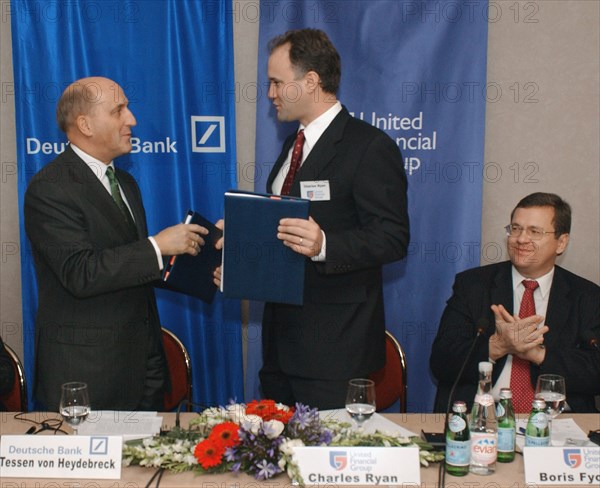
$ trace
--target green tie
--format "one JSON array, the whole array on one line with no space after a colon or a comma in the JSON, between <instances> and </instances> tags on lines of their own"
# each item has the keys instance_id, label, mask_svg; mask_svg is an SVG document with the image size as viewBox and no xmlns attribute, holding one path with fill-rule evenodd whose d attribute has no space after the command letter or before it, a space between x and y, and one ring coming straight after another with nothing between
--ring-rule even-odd
<instances>
[{"instance_id":1,"label":"green tie","mask_svg":"<svg viewBox=\"0 0 600 488\"><path fill-rule=\"evenodd\" d=\"M123 214L127 222L135 229L136 227L131 214L129 210L122 197L114 170L113 166L108 166L106 173L109 180L111 192L112 197L115 202Z\"/></svg>"}]
</instances>

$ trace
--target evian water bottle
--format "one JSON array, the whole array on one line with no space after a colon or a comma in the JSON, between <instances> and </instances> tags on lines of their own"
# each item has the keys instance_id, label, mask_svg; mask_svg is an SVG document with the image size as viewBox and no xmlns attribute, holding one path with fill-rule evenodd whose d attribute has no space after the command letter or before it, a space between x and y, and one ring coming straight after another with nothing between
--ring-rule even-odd
<instances>
[{"instance_id":1,"label":"evian water bottle","mask_svg":"<svg viewBox=\"0 0 600 488\"><path fill-rule=\"evenodd\" d=\"M470 429L471 439L471 454L469 470L472 474L487 475L492 474L495 470L497 455L497 423L495 413L495 405L493 397L491 393L492 385L491 379L492 373L492 364L489 362L479 362L479 381L477 393L475 397L471 415Z\"/></svg>"}]
</instances>

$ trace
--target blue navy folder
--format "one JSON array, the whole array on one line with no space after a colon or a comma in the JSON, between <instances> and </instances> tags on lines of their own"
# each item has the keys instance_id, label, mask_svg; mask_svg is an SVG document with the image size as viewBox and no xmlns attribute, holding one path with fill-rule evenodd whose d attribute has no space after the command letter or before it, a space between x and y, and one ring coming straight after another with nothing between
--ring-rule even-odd
<instances>
[{"instance_id":1,"label":"blue navy folder","mask_svg":"<svg viewBox=\"0 0 600 488\"><path fill-rule=\"evenodd\" d=\"M282 217L308 219L310 201L300 198L231 190L225 193L225 222L222 289L225 297L248 299L260 301L302 305L303 299L305 262L306 258L287 247L277 237L277 227Z\"/></svg>"},{"instance_id":2,"label":"blue navy folder","mask_svg":"<svg viewBox=\"0 0 600 488\"><path fill-rule=\"evenodd\" d=\"M209 234L203 237L205 243L197 255L183 254L170 257L163 272L163 280L169 288L199 298L205 302L212 303L217 287L213 281L213 272L222 262L222 252L214 247L216 242L222 235L222 231L212 223L196 212L189 210L184 222L198 224L208 229Z\"/></svg>"}]
</instances>

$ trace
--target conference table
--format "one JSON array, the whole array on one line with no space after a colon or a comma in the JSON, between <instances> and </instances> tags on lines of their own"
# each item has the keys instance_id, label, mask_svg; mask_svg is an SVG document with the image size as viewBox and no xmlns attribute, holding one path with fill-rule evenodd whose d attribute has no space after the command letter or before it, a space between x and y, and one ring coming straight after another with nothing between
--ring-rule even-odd
<instances>
[{"instance_id":1,"label":"conference table","mask_svg":"<svg viewBox=\"0 0 600 488\"><path fill-rule=\"evenodd\" d=\"M146 487L156 470L150 468L134 466L122 467L121 480L90 480L23 478L4 478L0 480L0 488L141 488ZM161 478L160 487L174 487L231 488L281 488L292 485L286 474L278 475L266 481L258 481L249 475L231 473L211 475L202 475L189 472L175 474L167 471ZM470 488L518 488L526 486L525 481L523 457L518 453L512 463L497 463L495 473L488 476L479 476L471 474L461 477L455 477L446 473L445 485L449 488L465 487ZM422 430L428 432L443 432L444 416L439 414L385 414L386 418L417 434ZM24 434L32 424L14 418L14 413L0 412L0 435L13 434ZM600 414L564 414L559 418L573 418L579 427L586 433L592 430L600 429ZM438 463L420 469L421 481L420 488L438 488ZM163 413L163 428L168 429L175 425L175 413ZM195 414L191 413L182 413L181 418L182 427ZM40 420L40 413L29 413L26 417ZM55 414L44 414L41 419L52 418Z\"/></svg>"}]
</instances>

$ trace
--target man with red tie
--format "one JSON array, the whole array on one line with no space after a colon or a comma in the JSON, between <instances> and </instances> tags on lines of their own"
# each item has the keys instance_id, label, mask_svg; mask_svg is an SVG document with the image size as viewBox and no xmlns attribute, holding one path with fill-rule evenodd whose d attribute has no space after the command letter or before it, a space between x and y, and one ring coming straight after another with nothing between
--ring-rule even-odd
<instances>
[{"instance_id":1,"label":"man with red tie","mask_svg":"<svg viewBox=\"0 0 600 488\"><path fill-rule=\"evenodd\" d=\"M269 94L280 122L299 122L298 130L288 136L267 180L267 192L311 199L309 219L281 219L277 236L285 245L306 258L304 301L302 306L266 303L262 330L263 365L259 375L264 396L288 404L299 402L323 409L344 407L348 379L367 376L385 364L385 325L382 278L382 265L402 259L406 255L409 236L407 185L402 156L396 143L384 132L350 115L336 97L342 72L339 54L325 33L315 29L302 29L288 32L271 40L268 66ZM308 194L318 185L314 195Z\"/></svg>"},{"instance_id":2,"label":"man with red tie","mask_svg":"<svg viewBox=\"0 0 600 488\"><path fill-rule=\"evenodd\" d=\"M458 384L454 398L471 402L475 395L478 378L478 361L494 362L493 391L496 400L502 386L513 389L513 402L518 413L530 412L537 377L548 372L565 377L568 407L575 412L597 412L593 396L600 394L600 353L591 344L600 336L600 287L555 265L556 258L563 253L568 245L571 222L571 207L556 194L534 193L521 200L511 214L511 223L506 227L509 261L472 269L458 274L432 347L430 366L439 384L434 411L446 411L450 387L456 379L478 327L483 323L496 324L484 332Z\"/></svg>"}]
</instances>

